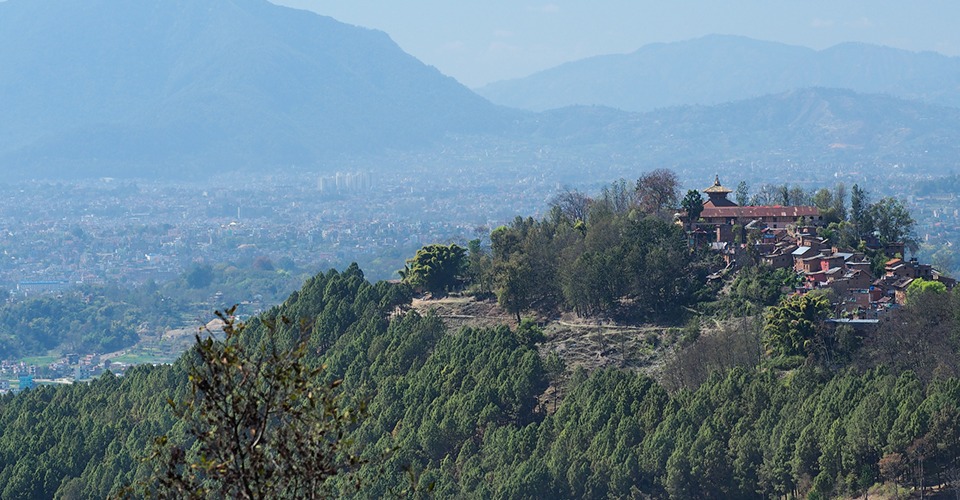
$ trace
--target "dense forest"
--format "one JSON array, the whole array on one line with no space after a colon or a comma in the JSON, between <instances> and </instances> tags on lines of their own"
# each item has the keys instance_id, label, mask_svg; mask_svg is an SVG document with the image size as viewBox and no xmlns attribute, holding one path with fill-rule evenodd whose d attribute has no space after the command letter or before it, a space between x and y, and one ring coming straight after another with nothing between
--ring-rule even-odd
<instances>
[{"instance_id":1,"label":"dense forest","mask_svg":"<svg viewBox=\"0 0 960 500\"><path fill-rule=\"evenodd\" d=\"M813 351L800 367L786 371L747 361L678 387L633 372L569 370L558 358L539 354L536 327L447 330L439 317L406 309L412 294L404 284L368 283L357 266L312 277L284 303L248 323L241 340L251 348L268 341L282 346L306 339L308 363L319 368L324 384L338 379L342 405L367 408L345 436L364 460L350 476L335 476L327 483L339 494L379 497L386 494L493 497L591 496L720 497L758 498L808 492L816 495L859 494L878 482L913 487L948 484L957 473L960 441L960 383L953 372L959 323L952 307L941 307L934 332L921 325L900 334L944 353L921 374L901 365L886 366L882 348L866 351L875 339L862 337L845 366L826 364ZM155 474L159 464L145 460L159 434L188 448L192 438L167 402L188 397L186 376L197 357L189 353L173 366L133 368L121 379L108 375L88 384L38 388L0 399L0 480L2 497L102 497ZM906 312L929 321L931 300L917 300ZM550 400L542 397L549 386L563 385L564 398ZM713 335L704 335L680 350L694 350ZM718 353L738 347L727 341L711 348ZM686 370L682 362L670 369Z\"/></svg>"},{"instance_id":2,"label":"dense forest","mask_svg":"<svg viewBox=\"0 0 960 500\"><path fill-rule=\"evenodd\" d=\"M544 219L521 218L490 233L490 245L427 245L408 261L400 282L368 282L356 264L310 277L280 305L241 322L234 309L219 313L224 332L200 332L196 346L171 366L144 366L82 384L40 387L0 398L0 498L79 498L124 495L216 496L218 491L241 497L302 496L535 498L546 497L762 498L805 495L813 498L960 488L960 293L920 280L907 291L907 303L870 330L829 324L830 293L783 296L797 281L791 272L747 264L722 285L706 285L705 276L720 265L709 252L688 246L682 226L671 222L678 199L669 171L654 171L633 184L614 183L593 200L573 191L557 198ZM552 351L546 333L524 314L547 316L559 313L661 323L673 333L650 339L662 352L662 363L642 371L582 368ZM518 321L507 326L451 328L433 310L411 308L415 292L440 296L463 290L482 300L495 300ZM75 313L108 322L149 307L132 299L124 310L78 295ZM204 295L225 269L195 265L180 285ZM78 318L65 337L84 342ZM264 287L279 276L261 261ZM243 482L253 470L258 481Z\"/></svg>"},{"instance_id":3,"label":"dense forest","mask_svg":"<svg viewBox=\"0 0 960 500\"><path fill-rule=\"evenodd\" d=\"M134 305L110 301L98 290L86 288L65 293L59 297L41 296L23 301L0 305L0 360L45 353L58 347L67 352L108 352L128 346L137 341L138 335L135 329L138 317L142 317L143 311Z\"/></svg>"}]
</instances>

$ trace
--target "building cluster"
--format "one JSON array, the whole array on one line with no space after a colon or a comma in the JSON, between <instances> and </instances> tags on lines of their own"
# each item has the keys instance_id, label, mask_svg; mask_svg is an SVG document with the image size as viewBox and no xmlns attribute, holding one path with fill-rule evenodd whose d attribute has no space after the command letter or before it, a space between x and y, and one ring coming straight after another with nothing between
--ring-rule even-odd
<instances>
[{"instance_id":1,"label":"building cluster","mask_svg":"<svg viewBox=\"0 0 960 500\"><path fill-rule=\"evenodd\" d=\"M34 378L38 375L38 367L22 362L0 361L0 395L12 392L18 392L22 390L29 389L35 386Z\"/></svg>"},{"instance_id":2,"label":"building cluster","mask_svg":"<svg viewBox=\"0 0 960 500\"><path fill-rule=\"evenodd\" d=\"M64 356L46 365L37 365L19 361L0 361L0 394L19 391L32 388L38 384L61 383L70 383L74 381L94 379L108 370L116 374L122 374L127 366L122 363L114 363L109 359L103 359L97 354L89 354L83 355L72 353Z\"/></svg>"},{"instance_id":3,"label":"building cluster","mask_svg":"<svg viewBox=\"0 0 960 500\"><path fill-rule=\"evenodd\" d=\"M11 375L15 377L21 374L36 374L37 367L33 365L29 365L23 362L19 361L0 360L0 374L7 376Z\"/></svg>"},{"instance_id":4,"label":"building cluster","mask_svg":"<svg viewBox=\"0 0 960 500\"><path fill-rule=\"evenodd\" d=\"M370 172L338 172L332 176L320 176L317 181L317 185L318 191L322 194L335 194L351 192L353 193L367 191L373 189L373 174Z\"/></svg>"},{"instance_id":5,"label":"building cluster","mask_svg":"<svg viewBox=\"0 0 960 500\"><path fill-rule=\"evenodd\" d=\"M12 385L11 380L5 379L0 379L0 395L11 393L15 393L24 390L33 388L35 386L34 379L34 375L25 372L18 375L16 381L16 385Z\"/></svg>"},{"instance_id":6,"label":"building cluster","mask_svg":"<svg viewBox=\"0 0 960 500\"><path fill-rule=\"evenodd\" d=\"M817 229L824 225L824 220L816 206L739 206L726 198L731 190L722 186L717 178L713 185L703 190L708 196L699 220L691 223L689 235L693 244L705 244L722 255L727 264L727 270L734 269L748 260L777 269L791 269L797 273L801 283L794 292L803 293L819 289L832 289L837 297L836 312L838 317L871 319L906 302L906 289L917 279L940 282L951 290L957 281L914 259L903 260L904 246L901 242L882 246L874 237L865 241L868 249L889 256L882 271L877 273L873 263L864 252L835 247L829 240L818 235Z\"/></svg>"}]
</instances>

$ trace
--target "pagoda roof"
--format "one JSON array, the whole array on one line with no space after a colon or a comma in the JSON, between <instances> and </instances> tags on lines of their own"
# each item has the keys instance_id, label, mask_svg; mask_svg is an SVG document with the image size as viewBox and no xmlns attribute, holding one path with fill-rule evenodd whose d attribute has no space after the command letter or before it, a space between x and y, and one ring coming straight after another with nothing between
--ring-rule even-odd
<instances>
[{"instance_id":1,"label":"pagoda roof","mask_svg":"<svg viewBox=\"0 0 960 500\"><path fill-rule=\"evenodd\" d=\"M718 174L715 178L715 183L711 186L702 191L709 194L717 193L721 194L725 194L733 192L732 190L721 185L719 179Z\"/></svg>"},{"instance_id":2,"label":"pagoda roof","mask_svg":"<svg viewBox=\"0 0 960 500\"><path fill-rule=\"evenodd\" d=\"M738 205L732 201L729 200L725 195L725 193L711 193L709 198L703 205L705 209L709 208L728 207L738 207Z\"/></svg>"}]
</instances>

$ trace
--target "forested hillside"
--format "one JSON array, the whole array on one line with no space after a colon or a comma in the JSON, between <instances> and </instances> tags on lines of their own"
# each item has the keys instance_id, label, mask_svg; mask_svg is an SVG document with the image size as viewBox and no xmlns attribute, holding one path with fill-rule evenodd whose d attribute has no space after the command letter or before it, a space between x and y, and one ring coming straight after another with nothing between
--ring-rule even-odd
<instances>
[{"instance_id":1,"label":"forested hillside","mask_svg":"<svg viewBox=\"0 0 960 500\"><path fill-rule=\"evenodd\" d=\"M139 337L135 329L138 316L143 320L144 311L134 305L110 300L98 290L88 288L69 292L58 298L42 296L19 302L0 305L0 359L8 360L27 355L45 354L52 349L62 348L64 352L109 352L134 344Z\"/></svg>"},{"instance_id":2,"label":"forested hillside","mask_svg":"<svg viewBox=\"0 0 960 500\"><path fill-rule=\"evenodd\" d=\"M491 498L638 496L689 498L761 498L793 493L860 494L876 483L911 485L947 483L959 466L960 382L945 368L919 376L903 366L883 367L865 355L859 364L834 369L814 359L791 371L748 365L712 374L700 384L670 392L654 378L626 371L568 372L557 359L545 360L536 349L536 327L447 330L439 317L407 310L411 291L403 285L366 282L357 266L312 277L283 304L250 322L242 337L249 348L268 341L290 346L307 333L310 365L324 365L323 381L343 380L337 389L345 408L364 400L367 410L347 436L367 461L349 478L333 478L331 485L343 494L374 498L393 493ZM89 384L40 388L0 399L0 497L100 497L150 475L155 463L138 461L151 452L153 436L162 434L189 447L189 439L166 402L187 397L186 367L197 360L190 353L173 366L136 368L120 380L109 375ZM537 398L553 384L564 384L565 397L547 404ZM955 351L956 319L942 316L947 348Z\"/></svg>"}]
</instances>

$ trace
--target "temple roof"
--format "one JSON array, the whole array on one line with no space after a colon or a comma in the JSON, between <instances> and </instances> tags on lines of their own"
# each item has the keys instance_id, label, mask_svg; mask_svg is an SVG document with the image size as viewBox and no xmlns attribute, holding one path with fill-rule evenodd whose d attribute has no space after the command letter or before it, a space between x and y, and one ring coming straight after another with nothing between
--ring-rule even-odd
<instances>
[{"instance_id":1,"label":"temple roof","mask_svg":"<svg viewBox=\"0 0 960 500\"><path fill-rule=\"evenodd\" d=\"M704 204L705 209L709 208L726 207L738 207L738 205L732 201L727 198L725 193L710 193L709 198Z\"/></svg>"},{"instance_id":2,"label":"temple roof","mask_svg":"<svg viewBox=\"0 0 960 500\"><path fill-rule=\"evenodd\" d=\"M733 217L740 218L783 217L795 218L806 217L816 217L820 215L819 211L816 207L806 206L748 206L742 207L736 206L726 207L709 207L705 206L700 216L703 218L709 218L720 217L729 218Z\"/></svg>"},{"instance_id":3,"label":"temple roof","mask_svg":"<svg viewBox=\"0 0 960 500\"><path fill-rule=\"evenodd\" d=\"M715 179L715 183L711 186L702 191L708 194L712 194L716 193L719 194L725 194L733 192L732 190L725 187L721 185L719 179L718 174Z\"/></svg>"}]
</instances>

